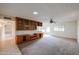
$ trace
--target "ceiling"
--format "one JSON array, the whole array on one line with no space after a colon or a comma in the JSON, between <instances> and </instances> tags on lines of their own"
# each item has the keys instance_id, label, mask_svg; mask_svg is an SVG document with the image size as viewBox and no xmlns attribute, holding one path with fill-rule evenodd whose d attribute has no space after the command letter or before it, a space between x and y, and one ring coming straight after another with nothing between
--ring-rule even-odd
<instances>
[{"instance_id":1,"label":"ceiling","mask_svg":"<svg viewBox=\"0 0 79 59\"><path fill-rule=\"evenodd\" d=\"M53 18L54 21L59 22L72 21L77 20L77 18L79 10L79 4L77 3L15 3L17 4L13 3L0 3L0 14L2 14L11 16L15 17L16 16L27 18L35 20L38 20L44 22L49 22L50 18ZM33 12L36 11L39 13L37 15L33 15Z\"/></svg>"}]
</instances>

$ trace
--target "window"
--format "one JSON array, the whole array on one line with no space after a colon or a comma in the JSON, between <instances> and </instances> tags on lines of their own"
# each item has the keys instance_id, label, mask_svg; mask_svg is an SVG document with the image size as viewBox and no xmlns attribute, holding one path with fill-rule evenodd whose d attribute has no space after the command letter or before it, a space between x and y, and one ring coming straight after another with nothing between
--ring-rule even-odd
<instances>
[{"instance_id":1,"label":"window","mask_svg":"<svg viewBox=\"0 0 79 59\"><path fill-rule=\"evenodd\" d=\"M55 26L54 29L54 31L64 31L64 26Z\"/></svg>"},{"instance_id":2,"label":"window","mask_svg":"<svg viewBox=\"0 0 79 59\"><path fill-rule=\"evenodd\" d=\"M47 33L50 32L50 27L47 27L46 30Z\"/></svg>"},{"instance_id":3,"label":"window","mask_svg":"<svg viewBox=\"0 0 79 59\"><path fill-rule=\"evenodd\" d=\"M43 32L45 32L45 29L40 30Z\"/></svg>"},{"instance_id":4,"label":"window","mask_svg":"<svg viewBox=\"0 0 79 59\"><path fill-rule=\"evenodd\" d=\"M49 33L50 31L50 27L46 27L42 28L43 27L38 27L38 31L45 32L45 33Z\"/></svg>"},{"instance_id":5,"label":"window","mask_svg":"<svg viewBox=\"0 0 79 59\"><path fill-rule=\"evenodd\" d=\"M38 25L37 29L38 31L42 31L42 27L39 27Z\"/></svg>"}]
</instances>

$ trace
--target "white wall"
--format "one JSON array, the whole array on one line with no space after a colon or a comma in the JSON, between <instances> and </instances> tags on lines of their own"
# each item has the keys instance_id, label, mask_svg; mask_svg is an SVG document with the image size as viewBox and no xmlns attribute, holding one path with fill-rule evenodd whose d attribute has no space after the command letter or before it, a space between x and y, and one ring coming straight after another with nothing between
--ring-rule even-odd
<instances>
[{"instance_id":1,"label":"white wall","mask_svg":"<svg viewBox=\"0 0 79 59\"><path fill-rule=\"evenodd\" d=\"M43 28L50 27L50 32L48 34L52 35L57 36L63 37L76 39L77 37L77 22L76 21L72 21L70 22L60 23L56 24L58 23L54 24L46 23L45 22ZM58 31L54 31L54 27L57 25L61 25L64 26L64 32Z\"/></svg>"},{"instance_id":2,"label":"white wall","mask_svg":"<svg viewBox=\"0 0 79 59\"><path fill-rule=\"evenodd\" d=\"M39 33L41 31L38 31L38 27L36 30L23 30L19 31L21 30L17 31L16 30L16 35L22 35L26 34L33 35L35 33ZM41 27L41 26L40 25L40 27Z\"/></svg>"},{"instance_id":3,"label":"white wall","mask_svg":"<svg viewBox=\"0 0 79 59\"><path fill-rule=\"evenodd\" d=\"M21 31L16 31L16 35L22 35L26 34L33 35L33 34L39 32L36 30L23 30Z\"/></svg>"},{"instance_id":4,"label":"white wall","mask_svg":"<svg viewBox=\"0 0 79 59\"><path fill-rule=\"evenodd\" d=\"M77 41L79 44L79 20L77 20Z\"/></svg>"}]
</instances>

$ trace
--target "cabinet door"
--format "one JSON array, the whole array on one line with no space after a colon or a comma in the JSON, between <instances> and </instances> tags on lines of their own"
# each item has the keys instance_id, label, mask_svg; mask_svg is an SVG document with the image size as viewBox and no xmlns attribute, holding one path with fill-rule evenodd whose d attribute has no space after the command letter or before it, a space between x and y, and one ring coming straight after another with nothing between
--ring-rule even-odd
<instances>
[{"instance_id":1,"label":"cabinet door","mask_svg":"<svg viewBox=\"0 0 79 59\"><path fill-rule=\"evenodd\" d=\"M16 22L16 30L22 30L23 28L23 21L21 19L17 19Z\"/></svg>"},{"instance_id":2,"label":"cabinet door","mask_svg":"<svg viewBox=\"0 0 79 59\"><path fill-rule=\"evenodd\" d=\"M16 43L19 44L23 42L23 37L21 36L17 36L16 39Z\"/></svg>"}]
</instances>

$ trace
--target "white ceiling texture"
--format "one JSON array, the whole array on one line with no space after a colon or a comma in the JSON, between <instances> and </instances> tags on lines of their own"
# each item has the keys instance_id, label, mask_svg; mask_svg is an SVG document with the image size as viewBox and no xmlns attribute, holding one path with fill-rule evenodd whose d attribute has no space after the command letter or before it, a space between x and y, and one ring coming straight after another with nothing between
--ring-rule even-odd
<instances>
[{"instance_id":1,"label":"white ceiling texture","mask_svg":"<svg viewBox=\"0 0 79 59\"><path fill-rule=\"evenodd\" d=\"M77 20L77 18L79 10L79 4L77 3L0 3L0 14L8 15L11 16L16 17L16 16L25 18L34 20L38 20L44 22L49 22L51 17L54 21L59 22L72 21ZM33 14L34 10L35 11L39 13L36 15Z\"/></svg>"}]
</instances>

